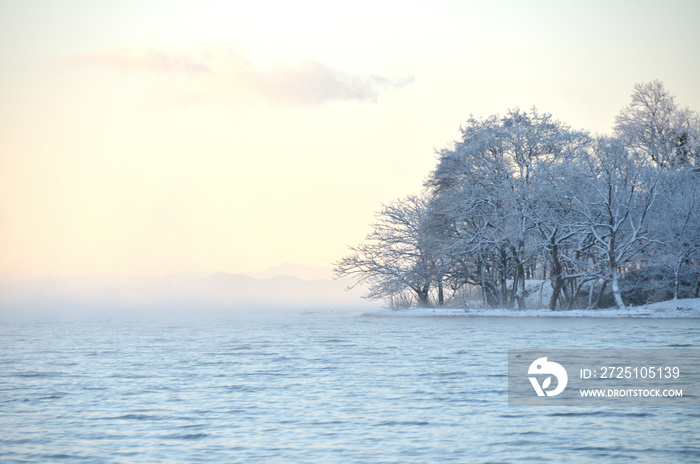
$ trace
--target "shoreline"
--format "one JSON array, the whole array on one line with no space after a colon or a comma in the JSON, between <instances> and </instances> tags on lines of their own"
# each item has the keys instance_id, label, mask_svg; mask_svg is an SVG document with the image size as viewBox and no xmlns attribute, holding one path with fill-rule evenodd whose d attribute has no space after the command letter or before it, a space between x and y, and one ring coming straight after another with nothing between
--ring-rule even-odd
<instances>
[{"instance_id":1,"label":"shoreline","mask_svg":"<svg viewBox=\"0 0 700 464\"><path fill-rule=\"evenodd\" d=\"M425 308L411 308L396 310L387 308L364 314L368 316L383 317L577 317L602 318L700 318L700 298L686 299L671 300L639 306L628 306L623 311L614 308L598 309L559 310L539 309L518 310L510 309L486 309L446 308L433 307Z\"/></svg>"}]
</instances>

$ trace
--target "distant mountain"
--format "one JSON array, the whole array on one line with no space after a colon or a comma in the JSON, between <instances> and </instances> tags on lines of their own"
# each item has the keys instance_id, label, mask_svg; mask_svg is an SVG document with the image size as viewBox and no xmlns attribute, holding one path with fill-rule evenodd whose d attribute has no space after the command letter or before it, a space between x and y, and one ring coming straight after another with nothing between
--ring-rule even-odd
<instances>
[{"instance_id":1,"label":"distant mountain","mask_svg":"<svg viewBox=\"0 0 700 464\"><path fill-rule=\"evenodd\" d=\"M260 279L264 279L281 276L288 276L306 280L332 279L332 272L330 268L313 267L309 266L286 263L281 265L267 269L263 271L245 273L249 276Z\"/></svg>"},{"instance_id":2,"label":"distant mountain","mask_svg":"<svg viewBox=\"0 0 700 464\"><path fill-rule=\"evenodd\" d=\"M0 314L32 308L47 310L55 308L224 308L296 307L313 308L366 307L379 305L362 300L362 289L346 290L351 281L319 278L327 270L302 266L284 265L263 272L250 275L222 273L208 274L181 274L156 277L134 277L113 275L49 278L10 282L0 282ZM296 276L282 274L293 272Z\"/></svg>"}]
</instances>

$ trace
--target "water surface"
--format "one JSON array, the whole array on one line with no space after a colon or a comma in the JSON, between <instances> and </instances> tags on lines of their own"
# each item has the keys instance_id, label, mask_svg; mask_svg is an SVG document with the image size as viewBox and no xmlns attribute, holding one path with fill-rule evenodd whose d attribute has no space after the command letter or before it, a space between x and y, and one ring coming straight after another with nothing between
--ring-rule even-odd
<instances>
[{"instance_id":1,"label":"water surface","mask_svg":"<svg viewBox=\"0 0 700 464\"><path fill-rule=\"evenodd\" d=\"M88 317L69 320L0 322L0 462L103 462L360 463L657 462L692 463L700 457L700 408L642 407L633 408L587 407L549 408L507 406L507 350L550 348L700 348L700 319L652 319L518 318L493 317L383 318L363 316L357 311L284 312L172 317Z\"/></svg>"}]
</instances>

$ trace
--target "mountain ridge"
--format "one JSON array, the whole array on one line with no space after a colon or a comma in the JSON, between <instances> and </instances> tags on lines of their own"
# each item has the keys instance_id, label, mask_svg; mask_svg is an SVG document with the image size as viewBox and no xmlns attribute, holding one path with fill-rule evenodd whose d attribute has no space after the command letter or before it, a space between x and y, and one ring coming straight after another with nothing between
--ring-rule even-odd
<instances>
[{"instance_id":1,"label":"mountain ridge","mask_svg":"<svg viewBox=\"0 0 700 464\"><path fill-rule=\"evenodd\" d=\"M210 307L229 308L252 307L363 307L369 304L361 298L361 291L357 289L346 291L351 282L346 279L334 280L330 278L309 280L302 277L314 277L326 271L330 274L330 269L316 268L294 265L284 265L257 273L249 274L224 272L202 273L186 273L157 276L132 276L113 274L43 278L9 282L0 282L0 305L5 311L30 307L171 307ZM285 270L296 271L297 275L279 274Z\"/></svg>"}]
</instances>

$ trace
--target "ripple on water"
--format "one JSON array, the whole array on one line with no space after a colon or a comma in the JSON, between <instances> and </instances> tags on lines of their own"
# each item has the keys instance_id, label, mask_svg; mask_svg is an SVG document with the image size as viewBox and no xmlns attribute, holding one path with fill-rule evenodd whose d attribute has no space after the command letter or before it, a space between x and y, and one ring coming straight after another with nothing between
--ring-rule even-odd
<instances>
[{"instance_id":1,"label":"ripple on water","mask_svg":"<svg viewBox=\"0 0 700 464\"><path fill-rule=\"evenodd\" d=\"M386 462L418 463L555 462L652 462L695 463L700 452L695 424L700 416L699 408L593 409L508 407L507 402L507 349L549 346L560 348L689 348L700 346L700 320L560 320L552 321L498 318L444 319L366 318L320 312L312 315L285 315L284 321L254 320L197 321L190 326L151 322L103 322L2 326L13 336L2 340L0 359L13 362L0 375L0 457L1 462L167 462L172 464L199 462L293 462L315 464ZM556 330L545 331L542 324L556 324Z\"/></svg>"}]
</instances>

